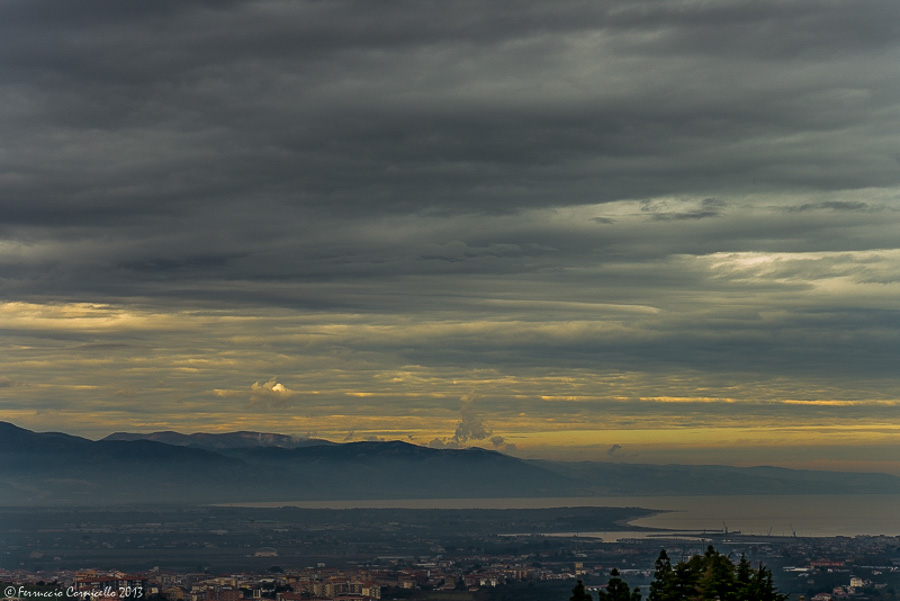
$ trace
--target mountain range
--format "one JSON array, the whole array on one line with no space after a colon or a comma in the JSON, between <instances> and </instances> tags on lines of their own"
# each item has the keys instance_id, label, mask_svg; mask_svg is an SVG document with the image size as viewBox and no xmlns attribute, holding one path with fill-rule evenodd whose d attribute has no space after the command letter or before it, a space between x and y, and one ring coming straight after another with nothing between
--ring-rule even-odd
<instances>
[{"instance_id":1,"label":"mountain range","mask_svg":"<svg viewBox=\"0 0 900 601\"><path fill-rule=\"evenodd\" d=\"M280 434L249 431L242 431L226 433L194 433L188 435L172 431L164 431L146 434L140 433L116 432L102 439L108 441L124 441L149 440L179 446L202 448L213 450L223 450L236 448L257 447L269 447L292 448L311 446L337 444L323 439L301 438Z\"/></svg>"},{"instance_id":2,"label":"mountain range","mask_svg":"<svg viewBox=\"0 0 900 601\"><path fill-rule=\"evenodd\" d=\"M140 434L119 432L97 441L61 433L38 433L0 421L0 505L109 505L131 503L190 503L283 502L307 500L548 497L575 497L613 495L640 495L900 493L900 478L886 474L798 470L765 466L744 468L715 465L656 465L609 462L569 462L527 461L482 448L434 449L399 441L342 443L255 432L181 434L174 432Z\"/></svg>"}]
</instances>

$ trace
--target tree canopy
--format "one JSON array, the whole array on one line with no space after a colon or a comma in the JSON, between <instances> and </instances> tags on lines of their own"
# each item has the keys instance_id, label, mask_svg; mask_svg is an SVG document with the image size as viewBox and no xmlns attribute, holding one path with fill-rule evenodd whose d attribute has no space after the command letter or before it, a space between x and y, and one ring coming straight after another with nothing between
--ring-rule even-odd
<instances>
[{"instance_id":1,"label":"tree canopy","mask_svg":"<svg viewBox=\"0 0 900 601\"><path fill-rule=\"evenodd\" d=\"M709 546L703 555L696 555L687 560L672 564L665 549L661 551L655 565L654 580L650 583L648 601L786 601L788 596L778 592L774 585L771 571L761 564L756 568L742 555L738 564ZM641 594L638 588L631 589L620 577L615 567L610 573L610 578L605 590L598 591L598 601L641 601ZM579 580L569 601L592 601L590 593L586 592L583 582Z\"/></svg>"},{"instance_id":2,"label":"tree canopy","mask_svg":"<svg viewBox=\"0 0 900 601\"><path fill-rule=\"evenodd\" d=\"M734 564L730 558L709 546L703 555L696 555L673 566L665 550L661 551L655 565L654 579L650 586L648 601L712 601L716 599L723 601L784 601L789 597L778 592L774 585L771 571L762 564L757 568L753 568L749 561L742 555L738 563Z\"/></svg>"},{"instance_id":3,"label":"tree canopy","mask_svg":"<svg viewBox=\"0 0 900 601\"><path fill-rule=\"evenodd\" d=\"M641 601L641 593L637 587L632 590L627 583L619 577L619 573L617 569L613 568L610 573L610 577L606 589L598 592L598 601Z\"/></svg>"}]
</instances>

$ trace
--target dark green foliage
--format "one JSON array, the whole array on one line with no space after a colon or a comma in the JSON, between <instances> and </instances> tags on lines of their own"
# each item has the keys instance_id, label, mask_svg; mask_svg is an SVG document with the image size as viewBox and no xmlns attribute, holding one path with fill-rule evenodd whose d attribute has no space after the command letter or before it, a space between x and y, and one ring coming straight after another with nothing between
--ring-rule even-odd
<instances>
[{"instance_id":1,"label":"dark green foliage","mask_svg":"<svg viewBox=\"0 0 900 601\"><path fill-rule=\"evenodd\" d=\"M671 598L674 590L674 574L671 562L665 549L662 549L655 563L654 579L650 586L648 601L659 601L665 599Z\"/></svg>"},{"instance_id":2,"label":"dark green foliage","mask_svg":"<svg viewBox=\"0 0 900 601\"><path fill-rule=\"evenodd\" d=\"M585 587L582 580L578 580L576 586L572 590L572 595L569 601L592 601L592 598L590 594L586 592Z\"/></svg>"},{"instance_id":3,"label":"dark green foliage","mask_svg":"<svg viewBox=\"0 0 900 601\"><path fill-rule=\"evenodd\" d=\"M631 590L628 584L619 577L619 573L617 569L613 568L610 573L610 578L606 590L598 592L598 601L641 601L641 595L638 588Z\"/></svg>"},{"instance_id":4,"label":"dark green foliage","mask_svg":"<svg viewBox=\"0 0 900 601\"><path fill-rule=\"evenodd\" d=\"M693 556L689 562L694 573L700 575L698 586L702 599L739 600L735 596L737 589L735 571L735 567L728 557L719 553L710 545L703 556Z\"/></svg>"},{"instance_id":5,"label":"dark green foliage","mask_svg":"<svg viewBox=\"0 0 900 601\"><path fill-rule=\"evenodd\" d=\"M654 579L650 586L648 601L763 601L786 601L789 596L779 593L775 588L770 570L761 564L756 570L743 555L736 566L729 558L709 546L703 555L696 555L673 566L665 550L661 551L655 565ZM628 596L603 598L626 601L633 601ZM617 590L621 589L617 582Z\"/></svg>"}]
</instances>

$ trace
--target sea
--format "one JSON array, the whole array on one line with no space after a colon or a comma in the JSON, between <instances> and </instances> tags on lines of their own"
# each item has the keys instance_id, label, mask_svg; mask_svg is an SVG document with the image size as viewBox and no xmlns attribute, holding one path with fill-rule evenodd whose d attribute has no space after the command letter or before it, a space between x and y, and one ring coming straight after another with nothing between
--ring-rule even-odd
<instances>
[{"instance_id":1,"label":"sea","mask_svg":"<svg viewBox=\"0 0 900 601\"><path fill-rule=\"evenodd\" d=\"M262 507L288 507L341 509L364 508L454 509L532 509L585 506L598 507L636 507L657 510L655 514L637 519L616 530L557 533L552 535L591 537L611 541L627 538L645 538L665 534L680 533L687 536L733 534L787 537L884 536L900 536L900 494L832 494L828 495L786 495L620 496L535 498L366 500L340 501L297 501L233 504L229 506Z\"/></svg>"}]
</instances>

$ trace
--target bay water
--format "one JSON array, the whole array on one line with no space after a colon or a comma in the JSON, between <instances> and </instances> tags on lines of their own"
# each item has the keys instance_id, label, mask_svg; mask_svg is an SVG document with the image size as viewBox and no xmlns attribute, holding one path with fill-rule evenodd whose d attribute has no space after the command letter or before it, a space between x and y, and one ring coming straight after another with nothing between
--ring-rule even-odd
<instances>
[{"instance_id":1,"label":"bay water","mask_svg":"<svg viewBox=\"0 0 900 601\"><path fill-rule=\"evenodd\" d=\"M532 498L456 499L360 500L344 501L310 501L232 504L237 506L326 508L335 509L366 508L453 509L531 509L582 506L635 507L657 510L656 514L635 520L614 531L567 533L613 540L630 537L643 537L664 531L721 533L726 532L759 535L811 537L873 535L900 536L900 495L831 494L827 495L732 495L676 496L623 496Z\"/></svg>"}]
</instances>

